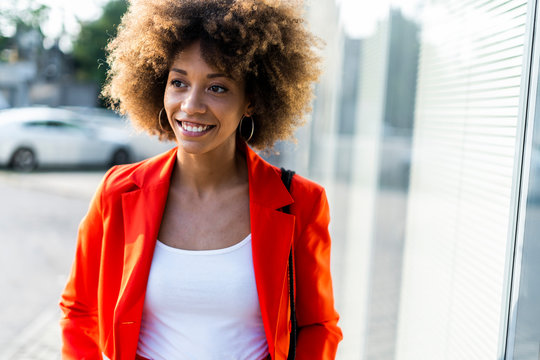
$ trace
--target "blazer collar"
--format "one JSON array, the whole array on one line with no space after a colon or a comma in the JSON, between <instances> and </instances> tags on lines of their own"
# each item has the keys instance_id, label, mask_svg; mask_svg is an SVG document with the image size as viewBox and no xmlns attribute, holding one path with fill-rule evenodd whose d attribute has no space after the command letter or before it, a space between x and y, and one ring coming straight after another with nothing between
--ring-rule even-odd
<instances>
[{"instance_id":1,"label":"blazer collar","mask_svg":"<svg viewBox=\"0 0 540 360\"><path fill-rule=\"evenodd\" d=\"M169 183L174 166L175 167L178 148L175 147L165 152L139 164L130 175L129 178L132 182L140 188L147 186L152 186L158 183L164 182Z\"/></svg>"},{"instance_id":2,"label":"blazer collar","mask_svg":"<svg viewBox=\"0 0 540 360\"><path fill-rule=\"evenodd\" d=\"M254 152L254 151L243 142L238 144L240 151L244 152L246 157L249 177L249 191L250 203L256 203L262 206L272 209L279 209L294 202L293 199L281 180L281 173L275 167L271 165Z\"/></svg>"},{"instance_id":3,"label":"blazer collar","mask_svg":"<svg viewBox=\"0 0 540 360\"><path fill-rule=\"evenodd\" d=\"M249 181L249 190L250 202L256 203L267 208L279 209L294 202L281 180L281 175L278 170L263 159L244 142L239 141L237 145L240 151L244 153L247 162ZM137 187L142 188L146 186L153 186L161 182L169 183L176 160L178 148L174 147L168 151L153 158L137 167L131 174L129 178Z\"/></svg>"}]
</instances>

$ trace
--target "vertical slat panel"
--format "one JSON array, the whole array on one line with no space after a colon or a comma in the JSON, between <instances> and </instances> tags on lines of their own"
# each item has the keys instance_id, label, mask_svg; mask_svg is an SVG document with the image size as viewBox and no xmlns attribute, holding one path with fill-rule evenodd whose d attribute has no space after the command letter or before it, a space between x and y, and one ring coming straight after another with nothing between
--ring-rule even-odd
<instances>
[{"instance_id":1,"label":"vertical slat panel","mask_svg":"<svg viewBox=\"0 0 540 360\"><path fill-rule=\"evenodd\" d=\"M504 278L511 199L524 47L527 4L525 0L483 0L469 1L434 1L428 6L421 47L408 216L398 338L397 359L496 359L498 349L501 309L504 299Z\"/></svg>"}]
</instances>

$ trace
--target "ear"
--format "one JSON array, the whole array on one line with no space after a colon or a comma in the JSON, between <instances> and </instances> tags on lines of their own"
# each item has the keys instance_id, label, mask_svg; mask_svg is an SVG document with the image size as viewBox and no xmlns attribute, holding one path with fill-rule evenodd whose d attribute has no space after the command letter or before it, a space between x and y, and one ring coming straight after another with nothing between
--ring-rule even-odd
<instances>
[{"instance_id":1,"label":"ear","mask_svg":"<svg viewBox=\"0 0 540 360\"><path fill-rule=\"evenodd\" d=\"M254 107L250 106L249 105L244 113L244 115L247 117L251 117L253 115L254 111Z\"/></svg>"},{"instance_id":2,"label":"ear","mask_svg":"<svg viewBox=\"0 0 540 360\"><path fill-rule=\"evenodd\" d=\"M247 99L248 101L245 108L244 113L245 116L249 117L254 114L255 108L254 103L250 95Z\"/></svg>"}]
</instances>

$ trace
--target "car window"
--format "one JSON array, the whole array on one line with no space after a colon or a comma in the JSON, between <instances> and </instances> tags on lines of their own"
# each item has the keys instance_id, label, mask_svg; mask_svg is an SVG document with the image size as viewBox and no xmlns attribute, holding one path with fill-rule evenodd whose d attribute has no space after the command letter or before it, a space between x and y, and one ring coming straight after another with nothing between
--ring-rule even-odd
<instances>
[{"instance_id":1,"label":"car window","mask_svg":"<svg viewBox=\"0 0 540 360\"><path fill-rule=\"evenodd\" d=\"M69 122L60 121L54 120L49 120L51 121L47 121L47 127L52 129L65 130L70 130L85 131L85 129L81 126L77 124Z\"/></svg>"},{"instance_id":2,"label":"car window","mask_svg":"<svg viewBox=\"0 0 540 360\"><path fill-rule=\"evenodd\" d=\"M23 124L26 127L39 128L43 128L47 126L46 122L42 121L30 121L32 122L27 122Z\"/></svg>"},{"instance_id":3,"label":"car window","mask_svg":"<svg viewBox=\"0 0 540 360\"><path fill-rule=\"evenodd\" d=\"M82 127L78 125L73 123L56 120L41 120L37 121L32 121L24 123L24 126L36 129L44 129L56 131L62 131L66 130L67 131L72 130L85 131Z\"/></svg>"},{"instance_id":4,"label":"car window","mask_svg":"<svg viewBox=\"0 0 540 360\"><path fill-rule=\"evenodd\" d=\"M74 128L74 126L70 124L64 122L52 120L51 121L47 121L47 127L54 128L62 129L63 128L65 129Z\"/></svg>"}]
</instances>

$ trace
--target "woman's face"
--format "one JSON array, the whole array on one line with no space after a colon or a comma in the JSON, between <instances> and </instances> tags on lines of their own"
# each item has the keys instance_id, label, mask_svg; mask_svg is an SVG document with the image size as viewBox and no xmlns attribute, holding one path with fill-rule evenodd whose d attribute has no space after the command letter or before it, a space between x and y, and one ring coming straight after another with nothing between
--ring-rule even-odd
<instances>
[{"instance_id":1,"label":"woman's face","mask_svg":"<svg viewBox=\"0 0 540 360\"><path fill-rule=\"evenodd\" d=\"M204 154L231 144L235 145L235 132L243 114L248 114L249 103L247 99L243 80L234 79L208 65L201 56L200 42L197 42L182 50L174 59L170 67L164 95L164 107L178 144L181 149L190 154Z\"/></svg>"}]
</instances>

